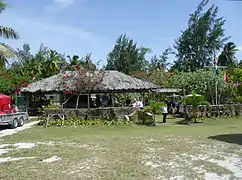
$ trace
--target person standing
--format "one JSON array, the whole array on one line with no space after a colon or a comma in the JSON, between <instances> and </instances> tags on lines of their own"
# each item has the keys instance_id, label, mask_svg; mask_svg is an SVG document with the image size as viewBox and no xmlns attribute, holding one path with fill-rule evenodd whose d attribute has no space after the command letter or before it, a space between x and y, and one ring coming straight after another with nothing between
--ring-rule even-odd
<instances>
[{"instance_id":1,"label":"person standing","mask_svg":"<svg viewBox=\"0 0 242 180\"><path fill-rule=\"evenodd\" d=\"M166 105L162 107L163 121L162 123L166 123L166 118L168 113L167 106Z\"/></svg>"}]
</instances>

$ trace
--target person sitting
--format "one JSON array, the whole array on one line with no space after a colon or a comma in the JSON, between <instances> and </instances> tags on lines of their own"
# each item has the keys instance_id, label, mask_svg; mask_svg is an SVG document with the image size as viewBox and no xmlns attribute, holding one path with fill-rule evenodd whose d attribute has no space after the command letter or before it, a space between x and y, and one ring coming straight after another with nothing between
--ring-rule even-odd
<instances>
[{"instance_id":1,"label":"person sitting","mask_svg":"<svg viewBox=\"0 0 242 180\"><path fill-rule=\"evenodd\" d=\"M142 99L140 98L138 102L136 103L138 103L138 107L142 109L144 107Z\"/></svg>"},{"instance_id":2,"label":"person sitting","mask_svg":"<svg viewBox=\"0 0 242 180\"><path fill-rule=\"evenodd\" d=\"M104 107L108 107L109 98L107 94L105 93L103 97L102 96L102 100Z\"/></svg>"},{"instance_id":3,"label":"person sitting","mask_svg":"<svg viewBox=\"0 0 242 180\"><path fill-rule=\"evenodd\" d=\"M142 108L143 108L143 104L142 100L136 101L138 100L134 99L133 107Z\"/></svg>"}]
</instances>

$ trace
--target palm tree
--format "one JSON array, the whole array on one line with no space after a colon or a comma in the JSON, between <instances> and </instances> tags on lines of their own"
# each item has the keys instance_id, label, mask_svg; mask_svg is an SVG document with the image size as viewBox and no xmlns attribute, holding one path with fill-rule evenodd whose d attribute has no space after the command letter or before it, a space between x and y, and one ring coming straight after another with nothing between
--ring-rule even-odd
<instances>
[{"instance_id":1,"label":"palm tree","mask_svg":"<svg viewBox=\"0 0 242 180\"><path fill-rule=\"evenodd\" d=\"M238 50L236 49L236 45L232 42L230 42L226 44L225 45L222 52L221 53L218 59L218 64L222 66L228 66L233 65L237 62L235 62L236 59L235 54Z\"/></svg>"},{"instance_id":2,"label":"palm tree","mask_svg":"<svg viewBox=\"0 0 242 180\"><path fill-rule=\"evenodd\" d=\"M199 113L199 106L203 105L208 107L207 108L211 107L210 106L210 103L207 101L206 100L204 96L196 94L196 92L192 92L192 96L188 96L183 99L183 103L184 101L185 106L189 106L189 105L191 106L191 110L190 115L188 114L187 113L185 109L185 119L189 119L192 118L196 124L197 116L198 111ZM191 117L188 117L189 116Z\"/></svg>"},{"instance_id":3,"label":"palm tree","mask_svg":"<svg viewBox=\"0 0 242 180\"><path fill-rule=\"evenodd\" d=\"M14 50L7 45L3 43L0 43L0 68L4 66L8 62L7 59L7 58L11 58L15 57L16 54ZM6 27L0 26L0 36L6 39L19 39L19 35L18 34L14 29ZM7 8L7 4L1 1L0 2L0 13L1 13Z\"/></svg>"}]
</instances>

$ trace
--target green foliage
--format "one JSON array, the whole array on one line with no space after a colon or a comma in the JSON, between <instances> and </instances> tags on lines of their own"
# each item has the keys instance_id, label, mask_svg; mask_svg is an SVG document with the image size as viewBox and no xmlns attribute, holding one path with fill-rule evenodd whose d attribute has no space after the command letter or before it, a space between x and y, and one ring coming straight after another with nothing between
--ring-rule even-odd
<instances>
[{"instance_id":1,"label":"green foliage","mask_svg":"<svg viewBox=\"0 0 242 180\"><path fill-rule=\"evenodd\" d=\"M235 96L234 102L241 103L242 103L242 96L237 96L236 98Z\"/></svg>"},{"instance_id":2,"label":"green foliage","mask_svg":"<svg viewBox=\"0 0 242 180\"><path fill-rule=\"evenodd\" d=\"M150 107L149 107L151 111L151 113L156 114L158 114L161 109L162 106L166 106L165 103L159 102L152 100L150 100L149 103L150 103Z\"/></svg>"},{"instance_id":3,"label":"green foliage","mask_svg":"<svg viewBox=\"0 0 242 180\"><path fill-rule=\"evenodd\" d=\"M154 70L150 76L150 81L155 84L163 88L169 87L169 80L170 76L169 73L168 73L163 70L156 70L155 72Z\"/></svg>"},{"instance_id":4,"label":"green foliage","mask_svg":"<svg viewBox=\"0 0 242 180\"><path fill-rule=\"evenodd\" d=\"M150 112L147 112L147 107L146 110L140 111L138 113L138 120L134 123L141 125L145 125L149 126L153 124L154 122L154 120L152 114L151 115L147 114Z\"/></svg>"},{"instance_id":5,"label":"green foliage","mask_svg":"<svg viewBox=\"0 0 242 180\"><path fill-rule=\"evenodd\" d=\"M143 111L146 113L152 113L152 109L149 105L148 107L145 107Z\"/></svg>"},{"instance_id":6,"label":"green foliage","mask_svg":"<svg viewBox=\"0 0 242 180\"><path fill-rule=\"evenodd\" d=\"M232 42L230 42L226 44L225 45L222 52L221 53L218 58L218 65L223 66L230 66L235 64L236 63L236 59L235 55L238 50L236 49L236 45Z\"/></svg>"},{"instance_id":7,"label":"green foliage","mask_svg":"<svg viewBox=\"0 0 242 180\"><path fill-rule=\"evenodd\" d=\"M26 74L23 73L20 69L16 68L12 68L5 71L0 71L0 93L9 94L13 93L20 90L20 88L28 85L28 83L32 81L31 77Z\"/></svg>"},{"instance_id":8,"label":"green foliage","mask_svg":"<svg viewBox=\"0 0 242 180\"><path fill-rule=\"evenodd\" d=\"M5 66L7 62L8 64L8 58L14 58L15 56L16 55L14 50L9 46L3 43L0 43L0 71L5 69L6 68ZM0 26L0 37L2 37L6 39L19 39L19 36L17 32L13 29L8 27ZM0 2L0 13L1 13L6 9L8 5L5 2L1 1Z\"/></svg>"},{"instance_id":9,"label":"green foliage","mask_svg":"<svg viewBox=\"0 0 242 180\"><path fill-rule=\"evenodd\" d=\"M194 108L198 108L198 106L203 105L209 106L211 105L207 100L206 102L205 96L201 95L199 96L195 94L197 93L193 92L191 97L186 97L183 99L183 103L186 105L190 105Z\"/></svg>"},{"instance_id":10,"label":"green foliage","mask_svg":"<svg viewBox=\"0 0 242 180\"><path fill-rule=\"evenodd\" d=\"M219 50L223 47L224 42L230 39L225 37L224 32L225 31L223 27L225 23L224 19L218 16L218 12L219 12L218 8L213 5L206 10L205 8L210 0L203 0L199 5L196 10L196 11L191 14L189 19L188 26L182 33L182 34L177 40L174 47L177 50L176 55L177 59L175 62L174 67L179 70L187 72L188 71L195 71L198 69L204 68L204 66L212 64L214 56L214 51Z\"/></svg>"},{"instance_id":11,"label":"green foliage","mask_svg":"<svg viewBox=\"0 0 242 180\"><path fill-rule=\"evenodd\" d=\"M43 106L43 108L50 109L59 109L60 107L58 105L50 104L51 105Z\"/></svg>"},{"instance_id":12,"label":"green foliage","mask_svg":"<svg viewBox=\"0 0 242 180\"><path fill-rule=\"evenodd\" d=\"M113 49L108 55L107 60L106 70L116 70L122 72L126 74L129 74L133 72L140 71L146 68L147 64L147 62L145 58L146 55L149 51L149 49L141 46L139 48L138 45L133 40L129 38L124 34L124 35L119 36Z\"/></svg>"},{"instance_id":13,"label":"green foliage","mask_svg":"<svg viewBox=\"0 0 242 180\"><path fill-rule=\"evenodd\" d=\"M171 54L172 54L172 50L171 48L167 48L162 54L158 56L156 55L151 58L149 65L149 70L152 71L157 70L161 70L161 69L165 70L168 65L170 65L170 63L168 63L170 53Z\"/></svg>"},{"instance_id":14,"label":"green foliage","mask_svg":"<svg viewBox=\"0 0 242 180\"><path fill-rule=\"evenodd\" d=\"M216 87L215 83L217 82L218 97L218 103L226 103L230 101L235 97L236 93L236 89L232 84L228 85L224 80L224 74L220 72L220 75L216 75L214 71L216 70L212 69L210 70L199 70L195 72L189 72L187 73L183 72L176 74L171 77L170 82L171 87L182 89L183 89L185 94L189 94L189 93L194 91L198 93L199 94L204 94L206 99L213 104L215 104L215 87Z\"/></svg>"},{"instance_id":15,"label":"green foliage","mask_svg":"<svg viewBox=\"0 0 242 180\"><path fill-rule=\"evenodd\" d=\"M75 70L79 64L82 68L92 71L97 69L96 65L93 62L91 56L92 54L90 53L88 54L83 58L79 58L79 56L75 55L73 57L69 56L67 56L68 59L70 63L69 63L65 69L68 70Z\"/></svg>"},{"instance_id":16,"label":"green foliage","mask_svg":"<svg viewBox=\"0 0 242 180\"><path fill-rule=\"evenodd\" d=\"M139 71L135 72L132 74L130 75L132 76L145 81L151 82L163 88L169 87L169 79L171 76L169 72L167 72L163 69L159 70L155 70L146 72L147 71Z\"/></svg>"},{"instance_id":17,"label":"green foliage","mask_svg":"<svg viewBox=\"0 0 242 180\"><path fill-rule=\"evenodd\" d=\"M187 113L186 112L185 119L190 119L190 118L196 122L198 120L197 113L199 113L200 109L199 111L199 106L208 106L206 107L210 110L211 108L209 107L211 107L209 102L207 101L206 101L205 97L201 95L197 95L196 92L192 92L192 96L188 97L186 97L183 99L183 103L187 106L189 105L192 106L192 111Z\"/></svg>"},{"instance_id":18,"label":"green foliage","mask_svg":"<svg viewBox=\"0 0 242 180\"><path fill-rule=\"evenodd\" d=\"M235 83L242 83L242 67L240 68L235 68L231 69L230 74L230 79Z\"/></svg>"},{"instance_id":19,"label":"green foliage","mask_svg":"<svg viewBox=\"0 0 242 180\"><path fill-rule=\"evenodd\" d=\"M122 126L131 125L132 123L131 121L119 120L114 120L110 121L106 120L82 120L75 118L72 119L64 120L64 123L61 119L59 119L48 122L48 127L52 126L55 127L67 126L77 126L81 127L86 126ZM42 120L41 120L38 125L41 126L45 126L46 124L46 119ZM63 122L63 124L61 123Z\"/></svg>"}]
</instances>

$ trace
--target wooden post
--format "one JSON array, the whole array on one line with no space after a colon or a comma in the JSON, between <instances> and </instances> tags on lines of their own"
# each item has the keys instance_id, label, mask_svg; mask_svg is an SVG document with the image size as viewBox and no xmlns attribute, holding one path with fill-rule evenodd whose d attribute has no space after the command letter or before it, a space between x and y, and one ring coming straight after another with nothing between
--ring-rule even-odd
<instances>
[{"instance_id":1,"label":"wooden post","mask_svg":"<svg viewBox=\"0 0 242 180\"><path fill-rule=\"evenodd\" d=\"M63 104L66 100L66 94L64 92L64 95L63 100L64 98ZM65 103L62 107L62 108L66 108L66 104Z\"/></svg>"},{"instance_id":2,"label":"wooden post","mask_svg":"<svg viewBox=\"0 0 242 180\"><path fill-rule=\"evenodd\" d=\"M114 96L114 91L113 93L112 91L111 96L112 100L111 98L112 103L112 107L116 106L115 105L114 99L115 101Z\"/></svg>"},{"instance_id":3,"label":"wooden post","mask_svg":"<svg viewBox=\"0 0 242 180\"><path fill-rule=\"evenodd\" d=\"M87 97L88 95L88 109L90 109L90 94L89 91Z\"/></svg>"}]
</instances>

